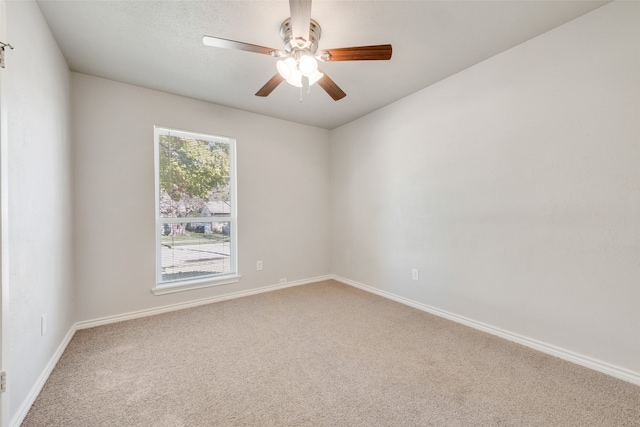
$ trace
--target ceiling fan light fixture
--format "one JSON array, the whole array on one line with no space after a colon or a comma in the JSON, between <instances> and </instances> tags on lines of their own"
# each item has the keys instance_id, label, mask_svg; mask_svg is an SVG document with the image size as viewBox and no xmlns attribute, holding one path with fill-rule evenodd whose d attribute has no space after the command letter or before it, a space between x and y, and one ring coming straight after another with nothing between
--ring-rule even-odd
<instances>
[{"instance_id":1,"label":"ceiling fan light fixture","mask_svg":"<svg viewBox=\"0 0 640 427\"><path fill-rule=\"evenodd\" d=\"M285 80L289 80L293 75L296 70L297 72L297 66L296 61L290 57L285 60L281 60L277 61L277 69L280 74Z\"/></svg>"},{"instance_id":2,"label":"ceiling fan light fixture","mask_svg":"<svg viewBox=\"0 0 640 427\"><path fill-rule=\"evenodd\" d=\"M317 71L318 64L315 58L311 55L305 54L300 57L299 62L299 68L303 76L309 77Z\"/></svg>"},{"instance_id":3,"label":"ceiling fan light fixture","mask_svg":"<svg viewBox=\"0 0 640 427\"><path fill-rule=\"evenodd\" d=\"M295 69L294 69L291 75L286 81L291 85L297 87L302 87L302 74L299 70Z\"/></svg>"},{"instance_id":4,"label":"ceiling fan light fixture","mask_svg":"<svg viewBox=\"0 0 640 427\"><path fill-rule=\"evenodd\" d=\"M324 74L316 69L312 74L308 76L309 86L313 85L314 84L324 76Z\"/></svg>"}]
</instances>

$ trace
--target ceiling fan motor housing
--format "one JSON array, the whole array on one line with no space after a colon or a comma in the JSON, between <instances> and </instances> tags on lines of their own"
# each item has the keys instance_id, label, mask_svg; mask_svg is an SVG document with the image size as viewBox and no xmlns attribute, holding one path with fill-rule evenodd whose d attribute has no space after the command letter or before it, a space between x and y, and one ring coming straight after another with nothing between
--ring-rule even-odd
<instances>
[{"instance_id":1,"label":"ceiling fan motor housing","mask_svg":"<svg viewBox=\"0 0 640 427\"><path fill-rule=\"evenodd\" d=\"M291 23L291 18L287 18L282 24L280 30L280 34L284 44L284 49L286 53L291 54L295 51L300 50L306 51L314 56L318 49L318 43L321 36L321 27L314 19L310 19L309 39L305 40L300 38L294 40Z\"/></svg>"}]
</instances>

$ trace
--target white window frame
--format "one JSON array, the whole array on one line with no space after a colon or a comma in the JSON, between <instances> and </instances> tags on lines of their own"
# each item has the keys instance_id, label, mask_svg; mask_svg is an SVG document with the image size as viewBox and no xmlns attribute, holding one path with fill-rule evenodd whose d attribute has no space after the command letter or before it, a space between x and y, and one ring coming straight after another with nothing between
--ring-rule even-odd
<instances>
[{"instance_id":1,"label":"white window frame","mask_svg":"<svg viewBox=\"0 0 640 427\"><path fill-rule=\"evenodd\" d=\"M156 283L152 291L155 295L161 295L189 290L235 283L239 281L241 277L238 272L237 247L237 231L236 154L236 138L212 135L157 126L154 126L154 158L155 180L155 217ZM226 215L216 215L214 219L210 217L164 218L160 217L160 163L159 140L160 135L167 135L228 143L230 155L230 213ZM230 222L230 273L222 274L212 274L193 279L180 279L169 281L162 281L161 235L159 231L165 223L184 223L186 218L190 222Z\"/></svg>"}]
</instances>

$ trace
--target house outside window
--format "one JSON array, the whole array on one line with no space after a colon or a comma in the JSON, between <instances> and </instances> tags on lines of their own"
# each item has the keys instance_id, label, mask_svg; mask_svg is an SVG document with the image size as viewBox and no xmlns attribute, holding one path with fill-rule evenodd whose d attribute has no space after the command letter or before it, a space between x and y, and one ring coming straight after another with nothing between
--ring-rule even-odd
<instances>
[{"instance_id":1,"label":"house outside window","mask_svg":"<svg viewBox=\"0 0 640 427\"><path fill-rule=\"evenodd\" d=\"M182 290L237 282L239 278L237 270L237 236L235 174L235 139L170 129L155 126L156 212L156 287L152 290L157 294L168 293Z\"/></svg>"}]
</instances>

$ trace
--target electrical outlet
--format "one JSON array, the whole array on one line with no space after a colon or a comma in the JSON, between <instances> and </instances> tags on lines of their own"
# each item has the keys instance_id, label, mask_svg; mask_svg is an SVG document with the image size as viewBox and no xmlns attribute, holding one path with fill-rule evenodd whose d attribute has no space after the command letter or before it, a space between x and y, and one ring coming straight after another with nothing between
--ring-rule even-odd
<instances>
[{"instance_id":1,"label":"electrical outlet","mask_svg":"<svg viewBox=\"0 0 640 427\"><path fill-rule=\"evenodd\" d=\"M256 262L256 269L259 271L263 270L263 262L264 261L260 260Z\"/></svg>"},{"instance_id":2,"label":"electrical outlet","mask_svg":"<svg viewBox=\"0 0 640 427\"><path fill-rule=\"evenodd\" d=\"M44 336L46 332L46 316L44 313L41 317L41 336Z\"/></svg>"},{"instance_id":3,"label":"electrical outlet","mask_svg":"<svg viewBox=\"0 0 640 427\"><path fill-rule=\"evenodd\" d=\"M419 280L419 270L414 268L413 270L412 268L412 280L417 281Z\"/></svg>"},{"instance_id":4,"label":"electrical outlet","mask_svg":"<svg viewBox=\"0 0 640 427\"><path fill-rule=\"evenodd\" d=\"M282 285L286 284L287 282L287 278L280 278L279 280L279 284Z\"/></svg>"}]
</instances>

